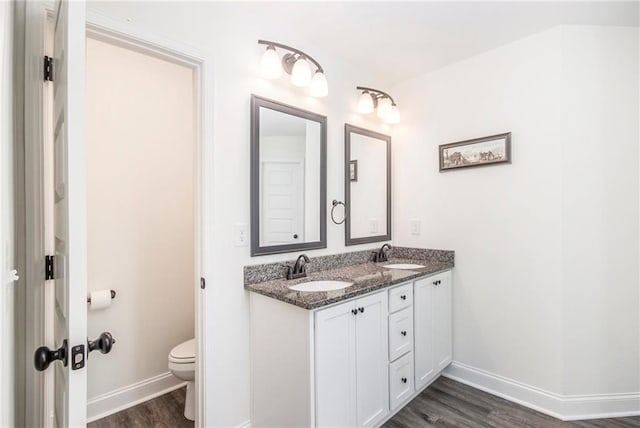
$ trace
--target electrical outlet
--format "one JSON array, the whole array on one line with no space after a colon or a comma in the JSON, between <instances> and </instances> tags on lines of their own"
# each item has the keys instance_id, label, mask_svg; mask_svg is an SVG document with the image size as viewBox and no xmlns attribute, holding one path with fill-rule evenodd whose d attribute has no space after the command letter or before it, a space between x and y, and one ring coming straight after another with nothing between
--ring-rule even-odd
<instances>
[{"instance_id":1,"label":"electrical outlet","mask_svg":"<svg viewBox=\"0 0 640 428\"><path fill-rule=\"evenodd\" d=\"M378 223L377 219L371 219L370 222L370 233L377 233L378 229Z\"/></svg>"},{"instance_id":2,"label":"electrical outlet","mask_svg":"<svg viewBox=\"0 0 640 428\"><path fill-rule=\"evenodd\" d=\"M410 225L410 230L412 235L420 235L421 233L421 224L420 220L411 220Z\"/></svg>"},{"instance_id":3,"label":"electrical outlet","mask_svg":"<svg viewBox=\"0 0 640 428\"><path fill-rule=\"evenodd\" d=\"M248 225L245 223L236 223L234 226L234 239L236 247L244 247L248 246L249 237L248 236Z\"/></svg>"}]
</instances>

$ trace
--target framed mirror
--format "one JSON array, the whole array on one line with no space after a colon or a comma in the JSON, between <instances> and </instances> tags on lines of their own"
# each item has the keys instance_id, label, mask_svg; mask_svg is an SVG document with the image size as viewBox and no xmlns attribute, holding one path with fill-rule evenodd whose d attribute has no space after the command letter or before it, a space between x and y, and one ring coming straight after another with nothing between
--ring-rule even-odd
<instances>
[{"instance_id":1,"label":"framed mirror","mask_svg":"<svg viewBox=\"0 0 640 428\"><path fill-rule=\"evenodd\" d=\"M345 123L345 194L346 212L345 245L353 245L391 240L391 137Z\"/></svg>"},{"instance_id":2,"label":"framed mirror","mask_svg":"<svg viewBox=\"0 0 640 428\"><path fill-rule=\"evenodd\" d=\"M252 95L251 108L251 255L255 256L322 248L326 248L326 117L274 101Z\"/></svg>"}]
</instances>

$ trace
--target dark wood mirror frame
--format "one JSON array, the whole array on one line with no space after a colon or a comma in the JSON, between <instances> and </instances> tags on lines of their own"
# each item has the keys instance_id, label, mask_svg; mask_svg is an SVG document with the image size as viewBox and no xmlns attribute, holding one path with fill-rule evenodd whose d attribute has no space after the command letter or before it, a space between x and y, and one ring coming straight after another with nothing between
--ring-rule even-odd
<instances>
[{"instance_id":1,"label":"dark wood mirror frame","mask_svg":"<svg viewBox=\"0 0 640 428\"><path fill-rule=\"evenodd\" d=\"M327 181L327 117L321 115L268 99L252 95L251 100L251 118L250 201L251 233L251 257L256 256L292 252L306 250L326 248L327 199L326 195ZM320 123L320 162L319 215L320 241L267 246L260 246L260 137L260 107L291 115Z\"/></svg>"},{"instance_id":2,"label":"dark wood mirror frame","mask_svg":"<svg viewBox=\"0 0 640 428\"><path fill-rule=\"evenodd\" d=\"M345 245L347 246L391 240L391 141L391 137L389 136L348 124L345 124L345 176L344 180L345 184L345 200L346 208L345 237ZM351 238L351 182L350 171L351 149L351 134L354 133L381 140L386 141L386 160L387 176L386 189L387 209L386 214L387 218L386 227L386 234L359 238Z\"/></svg>"}]
</instances>

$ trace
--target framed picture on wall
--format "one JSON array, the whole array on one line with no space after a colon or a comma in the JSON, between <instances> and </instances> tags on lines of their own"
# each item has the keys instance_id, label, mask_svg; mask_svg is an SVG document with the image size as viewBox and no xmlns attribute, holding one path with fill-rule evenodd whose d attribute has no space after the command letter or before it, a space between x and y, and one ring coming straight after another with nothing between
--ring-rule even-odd
<instances>
[{"instance_id":1,"label":"framed picture on wall","mask_svg":"<svg viewBox=\"0 0 640 428\"><path fill-rule=\"evenodd\" d=\"M358 161L356 160L351 160L350 163L350 181L353 182L357 182L358 180Z\"/></svg>"},{"instance_id":2,"label":"framed picture on wall","mask_svg":"<svg viewBox=\"0 0 640 428\"><path fill-rule=\"evenodd\" d=\"M449 170L469 167L484 166L503 163L511 163L511 132L501 134L457 142L441 145L439 147L439 168L440 172Z\"/></svg>"}]
</instances>

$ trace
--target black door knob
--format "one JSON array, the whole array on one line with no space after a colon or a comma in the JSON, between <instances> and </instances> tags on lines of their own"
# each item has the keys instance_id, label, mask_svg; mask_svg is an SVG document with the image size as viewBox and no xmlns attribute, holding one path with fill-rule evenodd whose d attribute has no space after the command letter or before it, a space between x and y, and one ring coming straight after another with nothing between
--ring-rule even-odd
<instances>
[{"instance_id":1,"label":"black door knob","mask_svg":"<svg viewBox=\"0 0 640 428\"><path fill-rule=\"evenodd\" d=\"M405 384L407 383L407 379L406 377L402 377L401 379L402 383L406 383Z\"/></svg>"},{"instance_id":2,"label":"black door knob","mask_svg":"<svg viewBox=\"0 0 640 428\"><path fill-rule=\"evenodd\" d=\"M294 239L298 239L298 234L294 234L293 237Z\"/></svg>"},{"instance_id":3,"label":"black door knob","mask_svg":"<svg viewBox=\"0 0 640 428\"><path fill-rule=\"evenodd\" d=\"M364 307L361 307L357 309L362 313L366 310L365 309Z\"/></svg>"},{"instance_id":4,"label":"black door knob","mask_svg":"<svg viewBox=\"0 0 640 428\"><path fill-rule=\"evenodd\" d=\"M65 367L67 364L68 359L67 348L67 340L65 339L62 345L59 349L51 351L47 346L42 346L37 349L34 354L34 364L35 368L39 371L43 371L47 369L52 362L58 360L62 361Z\"/></svg>"},{"instance_id":5,"label":"black door knob","mask_svg":"<svg viewBox=\"0 0 640 428\"><path fill-rule=\"evenodd\" d=\"M353 315L357 315L358 311L357 309L354 309L351 311Z\"/></svg>"},{"instance_id":6,"label":"black door knob","mask_svg":"<svg viewBox=\"0 0 640 428\"><path fill-rule=\"evenodd\" d=\"M406 300L406 295L402 295L400 296L401 300Z\"/></svg>"},{"instance_id":7,"label":"black door knob","mask_svg":"<svg viewBox=\"0 0 640 428\"><path fill-rule=\"evenodd\" d=\"M401 335L404 336L408 335L407 334L407 331L401 331Z\"/></svg>"},{"instance_id":8,"label":"black door knob","mask_svg":"<svg viewBox=\"0 0 640 428\"><path fill-rule=\"evenodd\" d=\"M95 350L100 350L101 353L106 354L110 352L113 346L116 342L111 333L107 332L103 332L96 341L88 341L88 351L91 352Z\"/></svg>"}]
</instances>

